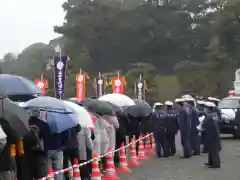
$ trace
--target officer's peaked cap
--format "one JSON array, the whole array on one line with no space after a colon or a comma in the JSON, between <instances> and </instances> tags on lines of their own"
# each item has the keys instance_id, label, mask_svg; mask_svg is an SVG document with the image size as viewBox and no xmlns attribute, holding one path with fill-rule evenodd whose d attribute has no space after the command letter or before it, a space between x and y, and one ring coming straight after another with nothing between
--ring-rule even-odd
<instances>
[{"instance_id":1,"label":"officer's peaked cap","mask_svg":"<svg viewBox=\"0 0 240 180\"><path fill-rule=\"evenodd\" d=\"M173 102L169 101L166 101L165 104L167 106L173 106Z\"/></svg>"},{"instance_id":2,"label":"officer's peaked cap","mask_svg":"<svg viewBox=\"0 0 240 180\"><path fill-rule=\"evenodd\" d=\"M208 100L211 101L219 102L220 100L218 98L212 97L208 97Z\"/></svg>"},{"instance_id":3,"label":"officer's peaked cap","mask_svg":"<svg viewBox=\"0 0 240 180\"><path fill-rule=\"evenodd\" d=\"M175 99L176 104L177 103L186 101L182 98L179 98Z\"/></svg>"},{"instance_id":4,"label":"officer's peaked cap","mask_svg":"<svg viewBox=\"0 0 240 180\"><path fill-rule=\"evenodd\" d=\"M161 106L164 105L160 102L157 102L153 105L156 106Z\"/></svg>"},{"instance_id":5,"label":"officer's peaked cap","mask_svg":"<svg viewBox=\"0 0 240 180\"><path fill-rule=\"evenodd\" d=\"M216 105L212 102L205 102L205 106L208 107L215 107Z\"/></svg>"},{"instance_id":6,"label":"officer's peaked cap","mask_svg":"<svg viewBox=\"0 0 240 180\"><path fill-rule=\"evenodd\" d=\"M201 105L205 105L205 102L200 100L199 101L198 99L197 104Z\"/></svg>"}]
</instances>

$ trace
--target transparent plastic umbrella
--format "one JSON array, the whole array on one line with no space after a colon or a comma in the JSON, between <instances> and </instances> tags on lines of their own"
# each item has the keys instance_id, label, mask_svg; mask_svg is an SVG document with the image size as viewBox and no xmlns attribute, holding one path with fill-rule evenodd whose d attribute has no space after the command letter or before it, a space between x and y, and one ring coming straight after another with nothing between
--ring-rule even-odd
<instances>
[{"instance_id":1,"label":"transparent plastic umbrella","mask_svg":"<svg viewBox=\"0 0 240 180\"><path fill-rule=\"evenodd\" d=\"M99 100L104 101L105 101L109 102L117 106L121 106L119 107L126 106L130 106L135 105L134 101L129 97L123 94L113 93L115 94L107 94L99 98Z\"/></svg>"},{"instance_id":2,"label":"transparent plastic umbrella","mask_svg":"<svg viewBox=\"0 0 240 180\"><path fill-rule=\"evenodd\" d=\"M64 101L65 104L73 111L76 116L78 121L81 126L90 128L94 128L93 120L92 119L90 115L89 114L89 113L85 108L78 105L72 102L68 101Z\"/></svg>"}]
</instances>

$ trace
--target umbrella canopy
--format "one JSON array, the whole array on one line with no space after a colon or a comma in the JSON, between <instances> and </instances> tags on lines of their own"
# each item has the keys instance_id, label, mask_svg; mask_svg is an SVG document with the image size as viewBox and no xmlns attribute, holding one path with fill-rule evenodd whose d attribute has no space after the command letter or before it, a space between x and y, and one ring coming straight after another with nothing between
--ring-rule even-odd
<instances>
[{"instance_id":1,"label":"umbrella canopy","mask_svg":"<svg viewBox=\"0 0 240 180\"><path fill-rule=\"evenodd\" d=\"M123 108L112 103L106 101L102 101L103 103L107 103L110 107L111 106L112 109L116 112L122 112L123 110Z\"/></svg>"},{"instance_id":2,"label":"umbrella canopy","mask_svg":"<svg viewBox=\"0 0 240 180\"><path fill-rule=\"evenodd\" d=\"M121 106L119 107L126 106L130 106L135 105L134 101L129 97L125 95L116 93L112 94L108 94L103 96L99 98L99 100L104 101L110 102L111 103L117 106Z\"/></svg>"},{"instance_id":3,"label":"umbrella canopy","mask_svg":"<svg viewBox=\"0 0 240 180\"><path fill-rule=\"evenodd\" d=\"M26 110L22 108L12 101L7 98L5 98L0 100L1 101L0 104L1 106L0 111L0 115L3 119L7 121L10 127L14 132L18 136L23 136L29 133L30 132L29 127L29 114Z\"/></svg>"},{"instance_id":4,"label":"umbrella canopy","mask_svg":"<svg viewBox=\"0 0 240 180\"><path fill-rule=\"evenodd\" d=\"M60 133L66 130L77 126L78 125L78 121L76 115L73 113L66 113L56 112L39 109L35 109L31 110L33 116L37 117L39 120L49 125L49 130L53 133Z\"/></svg>"},{"instance_id":5,"label":"umbrella canopy","mask_svg":"<svg viewBox=\"0 0 240 180\"><path fill-rule=\"evenodd\" d=\"M47 96L43 96L35 98L23 103L21 103L21 106L25 108L30 108L30 109L34 108L41 109L48 111L61 112L67 113L71 113L74 112L70 109L69 108L64 101L51 97Z\"/></svg>"},{"instance_id":6,"label":"umbrella canopy","mask_svg":"<svg viewBox=\"0 0 240 180\"><path fill-rule=\"evenodd\" d=\"M88 99L82 101L77 104L79 104L85 107L91 111L96 113L98 114L114 116L116 113L112 107L107 103L102 102L96 99L92 99L88 98Z\"/></svg>"},{"instance_id":7,"label":"umbrella canopy","mask_svg":"<svg viewBox=\"0 0 240 180\"><path fill-rule=\"evenodd\" d=\"M132 106L128 106L130 107L126 108L125 113L137 118L138 117L145 117L149 116L152 112L152 109L148 107L141 105L134 105Z\"/></svg>"},{"instance_id":8,"label":"umbrella canopy","mask_svg":"<svg viewBox=\"0 0 240 180\"><path fill-rule=\"evenodd\" d=\"M9 95L26 95L41 94L41 89L34 84L34 83L27 79L21 76L12 75L8 74L0 74L0 94Z\"/></svg>"},{"instance_id":9,"label":"umbrella canopy","mask_svg":"<svg viewBox=\"0 0 240 180\"><path fill-rule=\"evenodd\" d=\"M138 99L133 99L133 101L134 101L136 105L143 106L146 108L148 108L153 109L151 107L146 101Z\"/></svg>"},{"instance_id":10,"label":"umbrella canopy","mask_svg":"<svg viewBox=\"0 0 240 180\"><path fill-rule=\"evenodd\" d=\"M64 103L66 103L67 107L68 105L70 109L75 113L78 120L78 122L81 126L85 127L94 128L94 126L93 121L91 117L86 109L72 102L68 101L64 101Z\"/></svg>"}]
</instances>

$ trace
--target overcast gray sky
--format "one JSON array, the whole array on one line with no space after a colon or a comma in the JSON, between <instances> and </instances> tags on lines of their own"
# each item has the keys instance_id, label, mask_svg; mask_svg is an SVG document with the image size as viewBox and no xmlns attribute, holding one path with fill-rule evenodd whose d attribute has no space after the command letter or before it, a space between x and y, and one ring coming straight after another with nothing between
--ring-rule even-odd
<instances>
[{"instance_id":1,"label":"overcast gray sky","mask_svg":"<svg viewBox=\"0 0 240 180\"><path fill-rule=\"evenodd\" d=\"M20 52L26 47L35 42L41 42L48 43L52 39L60 35L53 33L53 26L62 24L64 20L64 14L63 10L61 6L65 0L0 0L0 59L6 52Z\"/></svg>"}]
</instances>

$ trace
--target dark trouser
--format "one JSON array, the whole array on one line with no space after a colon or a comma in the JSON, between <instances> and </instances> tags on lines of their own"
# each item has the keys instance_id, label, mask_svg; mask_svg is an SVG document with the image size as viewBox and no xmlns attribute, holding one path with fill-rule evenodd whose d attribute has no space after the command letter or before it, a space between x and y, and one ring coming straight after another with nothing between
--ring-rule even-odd
<instances>
[{"instance_id":1,"label":"dark trouser","mask_svg":"<svg viewBox=\"0 0 240 180\"><path fill-rule=\"evenodd\" d=\"M16 176L14 171L0 171L0 180L16 180Z\"/></svg>"},{"instance_id":2,"label":"dark trouser","mask_svg":"<svg viewBox=\"0 0 240 180\"><path fill-rule=\"evenodd\" d=\"M191 149L193 153L193 155L200 155L200 135L199 137L198 133L192 133L190 136L190 143Z\"/></svg>"},{"instance_id":3,"label":"dark trouser","mask_svg":"<svg viewBox=\"0 0 240 180\"><path fill-rule=\"evenodd\" d=\"M220 160L219 151L217 150L209 150L208 153L208 162L209 166L215 167L216 168L220 168Z\"/></svg>"},{"instance_id":4,"label":"dark trouser","mask_svg":"<svg viewBox=\"0 0 240 180\"><path fill-rule=\"evenodd\" d=\"M73 148L75 149L65 149L63 152L63 167L65 168L69 167L69 159L72 165L74 165L74 159L77 158L79 163L79 164L85 162L85 161L80 160L79 155L79 149L77 148ZM88 170L87 166L81 166L80 169L81 178L89 178ZM69 176L69 172L65 172L64 174L65 180L69 180L72 178Z\"/></svg>"},{"instance_id":5,"label":"dark trouser","mask_svg":"<svg viewBox=\"0 0 240 180\"><path fill-rule=\"evenodd\" d=\"M32 151L30 152L25 152L25 155L21 157L17 157L16 159L17 165L17 174L18 180L28 180L39 179L43 177L47 176L47 172L48 164L47 157L46 153L42 152L38 152Z\"/></svg>"},{"instance_id":6,"label":"dark trouser","mask_svg":"<svg viewBox=\"0 0 240 180\"><path fill-rule=\"evenodd\" d=\"M169 144L166 137L166 133L156 133L156 152L159 157L163 156L165 157L169 157L170 153Z\"/></svg>"},{"instance_id":7,"label":"dark trouser","mask_svg":"<svg viewBox=\"0 0 240 180\"><path fill-rule=\"evenodd\" d=\"M175 137L175 133L173 132L168 132L166 135L167 141L169 145L170 153L171 156L175 155L176 151Z\"/></svg>"},{"instance_id":8,"label":"dark trouser","mask_svg":"<svg viewBox=\"0 0 240 180\"><path fill-rule=\"evenodd\" d=\"M201 142L203 146L203 152L201 153L207 153L207 149L205 143L206 140L204 139L206 138L204 132L202 132L201 135Z\"/></svg>"},{"instance_id":9,"label":"dark trouser","mask_svg":"<svg viewBox=\"0 0 240 180\"><path fill-rule=\"evenodd\" d=\"M186 158L188 158L192 156L192 153L190 145L189 137L187 137L181 136L181 143L183 147L183 156Z\"/></svg>"},{"instance_id":10,"label":"dark trouser","mask_svg":"<svg viewBox=\"0 0 240 180\"><path fill-rule=\"evenodd\" d=\"M91 150L87 148L86 147L87 155L87 161L92 159L93 158L92 155L92 150ZM92 172L92 163L89 163L85 166L87 167L86 171L87 170L89 176L89 178Z\"/></svg>"},{"instance_id":11,"label":"dark trouser","mask_svg":"<svg viewBox=\"0 0 240 180\"><path fill-rule=\"evenodd\" d=\"M140 141L136 142L135 146L137 155L138 155L139 142ZM139 134L135 134L135 140L138 140L140 136ZM133 135L129 137L129 141L131 141L131 140L134 136Z\"/></svg>"}]
</instances>

